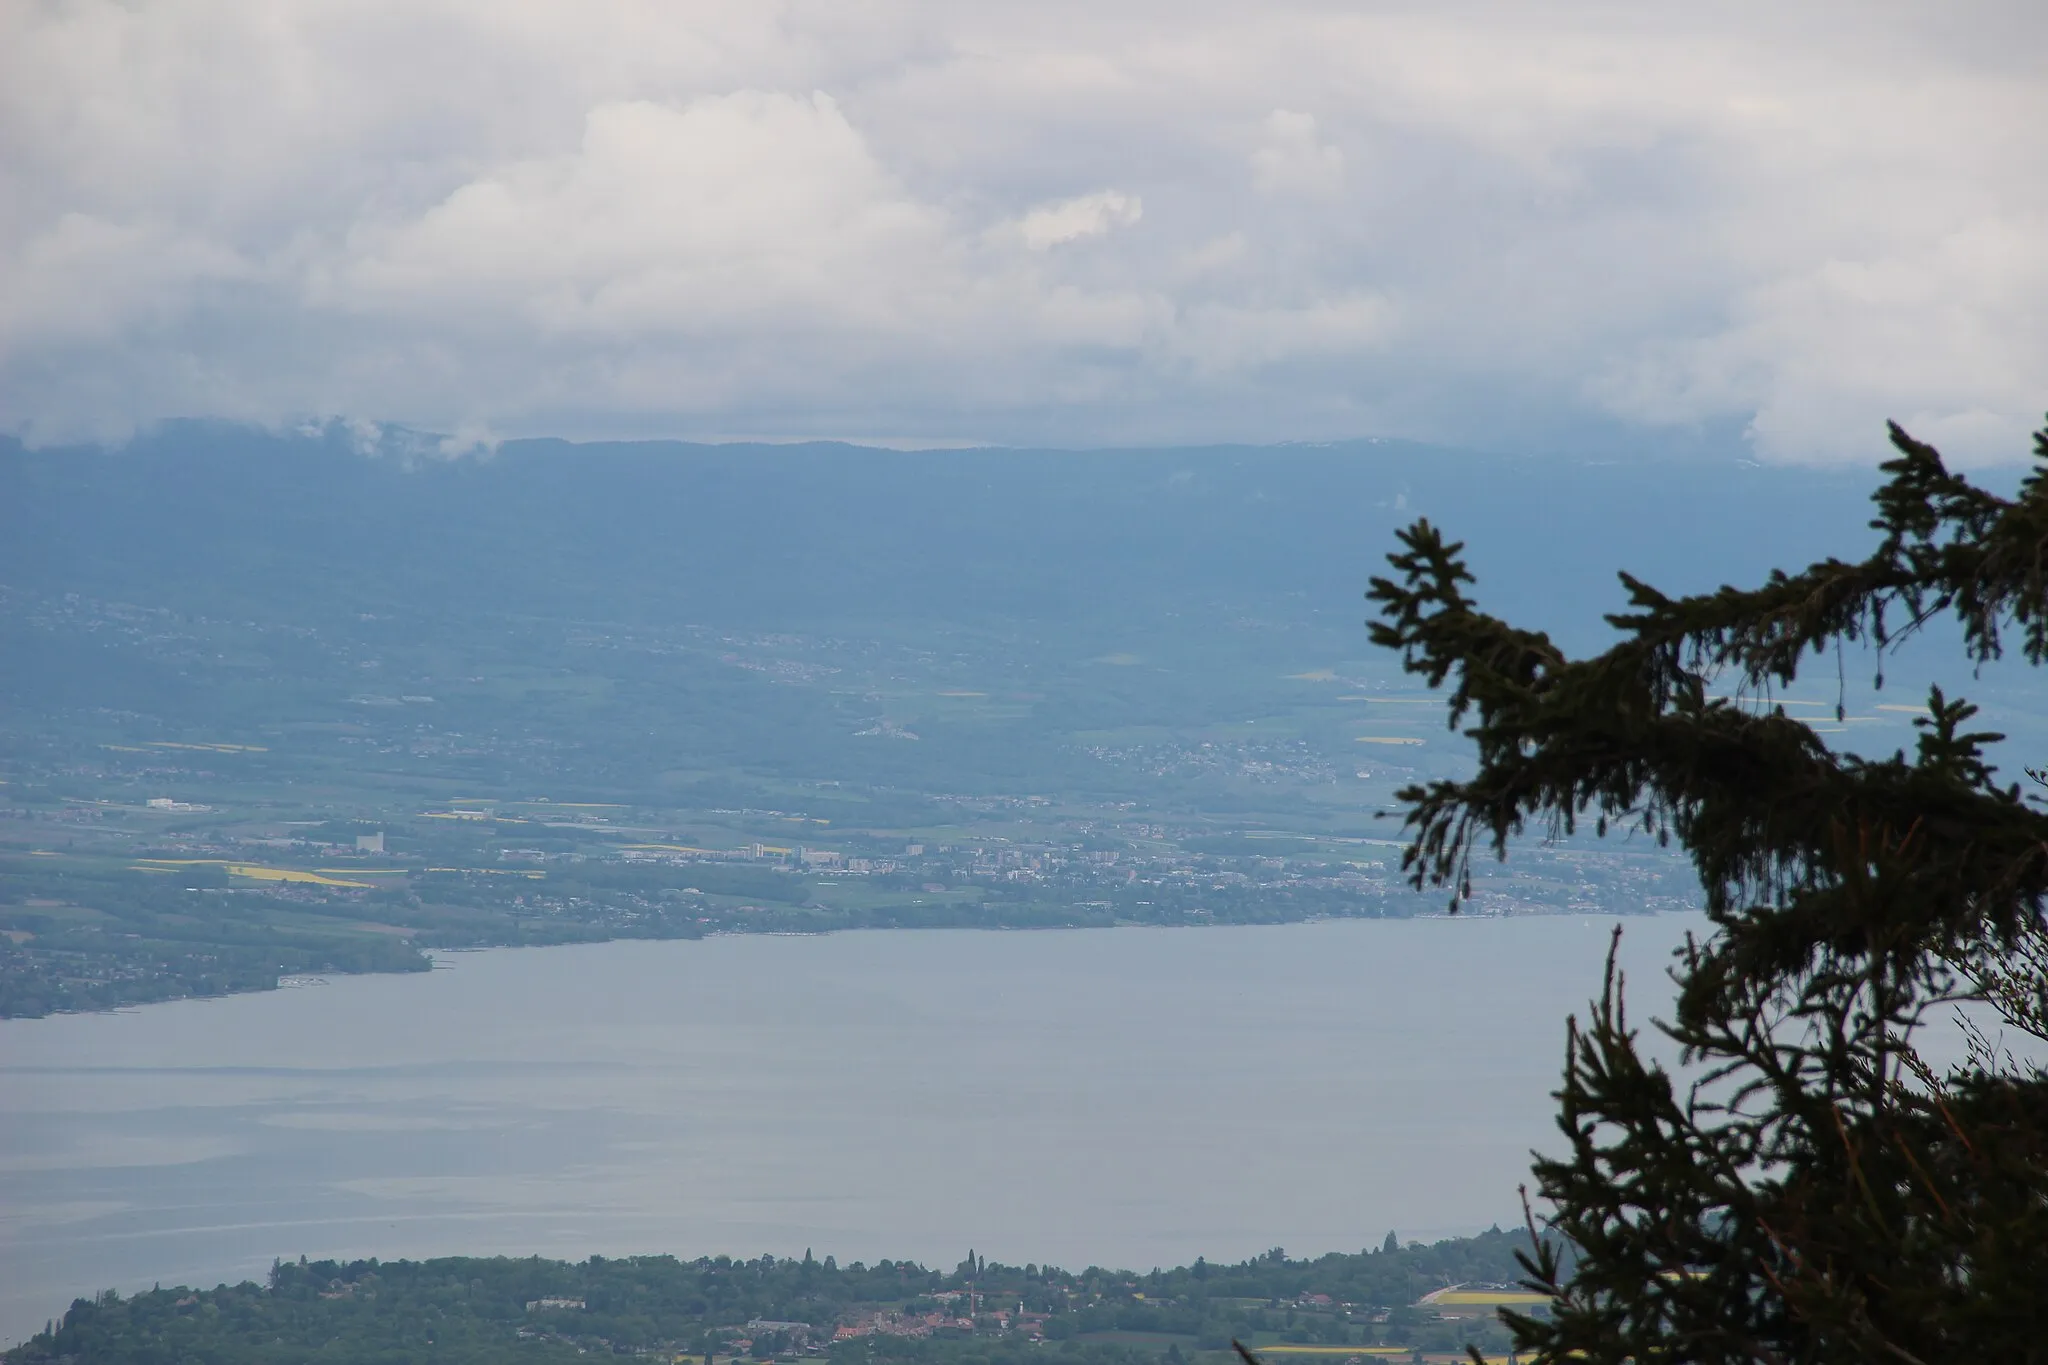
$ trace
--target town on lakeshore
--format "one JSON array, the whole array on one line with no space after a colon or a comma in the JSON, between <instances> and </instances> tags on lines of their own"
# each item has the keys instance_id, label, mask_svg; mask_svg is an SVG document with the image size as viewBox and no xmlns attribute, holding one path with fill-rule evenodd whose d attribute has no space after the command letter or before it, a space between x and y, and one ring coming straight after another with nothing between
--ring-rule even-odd
<instances>
[{"instance_id":1,"label":"town on lakeshore","mask_svg":"<svg viewBox=\"0 0 2048 1365\"><path fill-rule=\"evenodd\" d=\"M1229 1365L1238 1342L1262 1358L1297 1365L1365 1365L1374 1361L1465 1361L1467 1344L1496 1360L1508 1359L1499 1309L1541 1314L1547 1300L1514 1282L1529 1236L1495 1229L1479 1236L1402 1245L1394 1234L1366 1251L1292 1260L1279 1248L1234 1266L1208 1262L1149 1272L1001 1264L973 1252L948 1274L910 1262L839 1263L833 1258L594 1258L582 1263L492 1257L410 1261L278 1261L265 1281L205 1290L163 1287L127 1296L109 1291L78 1302L47 1330L3 1356L6 1365L42 1365L74 1357L121 1363L190 1356L224 1363L299 1357L366 1360L396 1347L457 1357L552 1361L600 1351L681 1365L922 1362L942 1365Z\"/></svg>"},{"instance_id":2,"label":"town on lakeshore","mask_svg":"<svg viewBox=\"0 0 2048 1365\"><path fill-rule=\"evenodd\" d=\"M1246 821L1143 813L1129 803L950 794L917 797L913 820L890 828L841 791L813 787L788 807L682 807L458 797L368 819L331 814L331 803L287 808L214 757L196 774L177 765L185 751L142 749L143 780L205 790L206 801L72 795L0 808L0 1017L108 1007L309 982L326 973L423 970L433 949L751 932L802 933L857 928L1022 928L1279 923L1337 916L1401 916L1442 911L1441 897L1416 893L1400 880L1398 843L1343 820ZM1545 849L1483 880L1465 914L1642 911L1688 907L1669 860L1649 850ZM73 769L102 775L65 784L106 791L137 780L116 768Z\"/></svg>"}]
</instances>

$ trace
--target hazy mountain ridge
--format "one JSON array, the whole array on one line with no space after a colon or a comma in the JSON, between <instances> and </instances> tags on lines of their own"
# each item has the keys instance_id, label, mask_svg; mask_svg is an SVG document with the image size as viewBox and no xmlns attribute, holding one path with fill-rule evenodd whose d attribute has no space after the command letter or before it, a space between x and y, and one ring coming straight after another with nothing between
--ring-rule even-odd
<instances>
[{"instance_id":1,"label":"hazy mountain ridge","mask_svg":"<svg viewBox=\"0 0 2048 1365\"><path fill-rule=\"evenodd\" d=\"M1581 630L1621 600L1612 575L1622 565L1676 591L1762 569L1774 544L1847 551L1860 541L1869 475L1694 460L1607 464L1523 460L1392 442L1134 451L894 451L836 445L698 446L675 443L508 442L491 458L427 461L359 455L342 432L307 438L189 423L113 452L9 449L0 459L9 487L0 580L16 587L76 591L218 612L233 604L267 613L440 608L739 623L1002 616L1048 624L1120 626L1218 602L1299 601L1310 610L1362 615L1358 595L1401 524L1427 514L1471 542L1485 601Z\"/></svg>"}]
</instances>

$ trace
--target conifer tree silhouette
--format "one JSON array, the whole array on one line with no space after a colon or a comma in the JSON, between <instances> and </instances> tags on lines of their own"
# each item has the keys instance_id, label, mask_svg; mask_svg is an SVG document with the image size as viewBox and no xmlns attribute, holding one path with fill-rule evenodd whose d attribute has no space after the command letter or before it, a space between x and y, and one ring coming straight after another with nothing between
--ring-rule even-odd
<instances>
[{"instance_id":1,"label":"conifer tree silhouette","mask_svg":"<svg viewBox=\"0 0 2048 1365\"><path fill-rule=\"evenodd\" d=\"M1966 1062L1936 1070L1915 1050L1916 1031L1963 999L1987 1001L2011 1027L2048 1042L2048 818L2037 793L1995 780L1968 702L1931 690L1913 753L1871 760L1836 752L1771 699L1811 659L1862 641L1883 658L1928 623L1950 618L1973 666L1999 657L2011 637L2028 665L2048 663L2048 430L2015 497L1999 498L1947 468L1936 450L1893 425L1867 559L1822 561L1754 587L1673 598L1624 573L1630 609L1609 618L1622 639L1593 658L1569 658L1547 637L1481 613L1461 550L1425 520L1401 530L1391 576L1372 579L1373 637L1433 687L1450 684L1449 717L1477 742L1475 774L1402 790L1410 841L1403 864L1413 883L1469 896L1471 859L1482 842L1504 858L1510 838L1532 825L1554 832L1622 825L1683 847L1697 870L1713 932L1678 957L1675 1017L1659 1024L1691 1066L1684 1082L1642 1056L1611 952L1604 989L1584 1021L1571 1021L1557 1121L1565 1151L1534 1166L1541 1215L1564 1239L1542 1238L1523 1259L1530 1285L1552 1297L1547 1315L1504 1314L1520 1351L1539 1362L1943 1362L2048 1357L2048 1075L1979 1034Z\"/></svg>"}]
</instances>

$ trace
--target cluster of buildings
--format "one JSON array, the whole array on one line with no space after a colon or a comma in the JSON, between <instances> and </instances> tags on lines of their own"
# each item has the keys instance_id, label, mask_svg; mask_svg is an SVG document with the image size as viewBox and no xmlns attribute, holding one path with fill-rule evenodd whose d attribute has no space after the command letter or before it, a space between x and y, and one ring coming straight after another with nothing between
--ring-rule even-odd
<instances>
[{"instance_id":1,"label":"cluster of buildings","mask_svg":"<svg viewBox=\"0 0 2048 1365\"><path fill-rule=\"evenodd\" d=\"M978 1314L971 1299L967 1316L957 1315L957 1299L965 1296L955 1293L934 1296L946 1303L941 1309L922 1313L876 1311L859 1315L837 1327L831 1339L836 1342L868 1336L928 1337L942 1328L973 1332L978 1326L1001 1332L1019 1331L1033 1341L1042 1339L1045 1315L1006 1308Z\"/></svg>"}]
</instances>

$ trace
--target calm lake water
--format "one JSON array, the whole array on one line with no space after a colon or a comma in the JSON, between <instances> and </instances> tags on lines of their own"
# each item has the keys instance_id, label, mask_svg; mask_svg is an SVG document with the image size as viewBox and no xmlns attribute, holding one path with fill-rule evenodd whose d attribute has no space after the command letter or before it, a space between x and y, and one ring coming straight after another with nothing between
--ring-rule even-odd
<instances>
[{"instance_id":1,"label":"calm lake water","mask_svg":"<svg viewBox=\"0 0 2048 1365\"><path fill-rule=\"evenodd\" d=\"M1001 1260L1142 1267L1246 1256L1279 1244L1297 1255L1511 1224L1531 1146L1553 1143L1548 1095L1559 1073L1565 1016L1596 991L1611 919L1547 918L1332 922L1279 927L1007 933L891 931L809 938L746 937L458 954L432 975L354 978L259 995L0 1025L0 1338L12 1343L94 1289L259 1278L273 1258L515 1253L835 1254L843 1260L909 1257L950 1266L971 1246ZM1668 1005L1667 956L1698 916L1627 920L1624 954L1643 1014Z\"/></svg>"}]
</instances>

